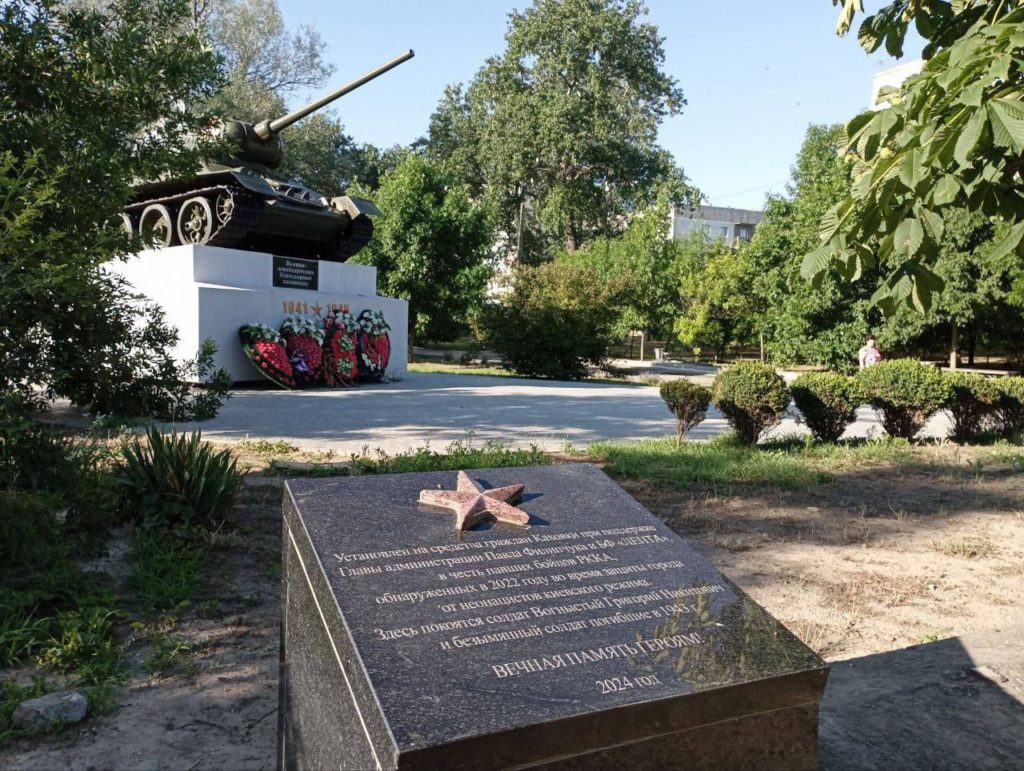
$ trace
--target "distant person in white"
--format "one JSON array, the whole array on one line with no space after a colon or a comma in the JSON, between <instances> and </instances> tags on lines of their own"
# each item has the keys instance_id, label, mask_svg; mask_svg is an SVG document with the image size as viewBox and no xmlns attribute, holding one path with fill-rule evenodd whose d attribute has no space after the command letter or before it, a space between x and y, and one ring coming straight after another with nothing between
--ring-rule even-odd
<instances>
[{"instance_id":1,"label":"distant person in white","mask_svg":"<svg viewBox=\"0 0 1024 771\"><path fill-rule=\"evenodd\" d=\"M874 336L867 337L865 345L859 351L859 367L863 369L879 362L882 358L882 354L878 348Z\"/></svg>"}]
</instances>

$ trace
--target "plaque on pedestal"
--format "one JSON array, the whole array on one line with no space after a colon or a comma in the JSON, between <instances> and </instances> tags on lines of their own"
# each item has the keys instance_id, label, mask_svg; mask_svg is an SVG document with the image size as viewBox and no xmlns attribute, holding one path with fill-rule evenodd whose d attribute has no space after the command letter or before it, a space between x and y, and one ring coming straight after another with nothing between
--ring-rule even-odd
<instances>
[{"instance_id":1,"label":"plaque on pedestal","mask_svg":"<svg viewBox=\"0 0 1024 771\"><path fill-rule=\"evenodd\" d=\"M815 768L818 712L828 670L822 660L597 468L582 464L473 471L464 480L449 472L288 481L285 496L280 761L283 768L667 768ZM486 514L490 499L530 515L523 525L509 509L496 521Z\"/></svg>"}]
</instances>

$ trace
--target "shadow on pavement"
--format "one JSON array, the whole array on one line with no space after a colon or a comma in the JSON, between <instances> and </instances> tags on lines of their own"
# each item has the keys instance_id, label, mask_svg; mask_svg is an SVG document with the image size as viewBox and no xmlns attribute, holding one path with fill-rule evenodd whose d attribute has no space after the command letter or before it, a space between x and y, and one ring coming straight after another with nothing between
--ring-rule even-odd
<instances>
[{"instance_id":1,"label":"shadow on pavement","mask_svg":"<svg viewBox=\"0 0 1024 771\"><path fill-rule=\"evenodd\" d=\"M1024 706L1019 699L1023 666L1016 634L1007 630L969 645L959 637L834 663L821 708L819 746L819 767L832 771L851 769L997 769L1020 768L1024 754Z\"/></svg>"}]
</instances>

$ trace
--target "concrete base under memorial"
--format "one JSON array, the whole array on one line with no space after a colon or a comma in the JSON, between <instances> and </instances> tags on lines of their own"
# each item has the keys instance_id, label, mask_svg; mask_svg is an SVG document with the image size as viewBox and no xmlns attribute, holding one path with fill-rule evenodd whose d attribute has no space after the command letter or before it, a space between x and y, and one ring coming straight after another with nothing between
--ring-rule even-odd
<instances>
[{"instance_id":1,"label":"concrete base under memorial","mask_svg":"<svg viewBox=\"0 0 1024 771\"><path fill-rule=\"evenodd\" d=\"M239 327L255 321L277 328L286 315L300 314L313 318L324 317L330 308L346 308L355 317L364 310L381 311L390 327L391 356L385 375L396 378L406 373L408 302L376 295L376 267L323 261L288 260L298 264L315 265L315 278L299 276L291 282L281 268L282 258L270 254L200 245L191 245L144 251L123 262L112 263L108 267L128 279L137 290L162 306L168 321L179 330L179 341L173 354L182 360L194 357L204 339L212 339L218 348L214 364L227 370L235 382L260 381L260 374L242 351L238 336Z\"/></svg>"}]
</instances>

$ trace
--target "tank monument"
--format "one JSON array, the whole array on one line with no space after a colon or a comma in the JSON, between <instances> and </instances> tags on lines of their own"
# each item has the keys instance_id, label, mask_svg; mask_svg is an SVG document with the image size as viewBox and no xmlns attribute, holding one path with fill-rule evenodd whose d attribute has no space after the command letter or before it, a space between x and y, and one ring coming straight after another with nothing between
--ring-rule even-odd
<instances>
[{"instance_id":1,"label":"tank monument","mask_svg":"<svg viewBox=\"0 0 1024 771\"><path fill-rule=\"evenodd\" d=\"M147 181L137 185L121 219L126 230L142 235L152 247L110 267L160 306L179 333L176 356L191 359L206 338L217 344L215 366L225 368L236 382L259 380L261 375L286 388L322 383L333 385L352 383L357 377L376 379L404 374L407 365L407 302L376 295L376 268L346 263L373 238L373 218L381 213L371 201L347 195L330 198L278 173L286 152L280 134L295 123L415 56L411 49L337 89L281 117L252 124L229 118L218 128L230 149L228 156L208 159L192 178Z\"/></svg>"}]
</instances>

